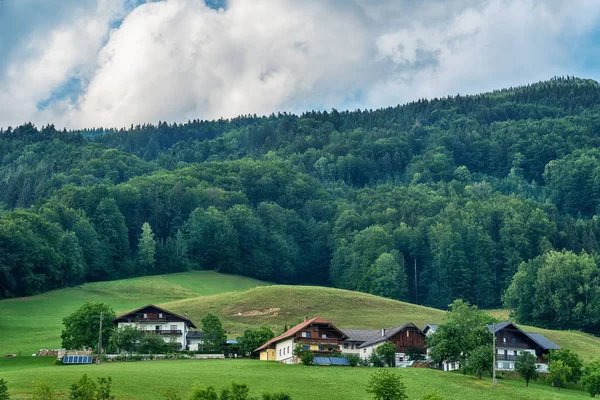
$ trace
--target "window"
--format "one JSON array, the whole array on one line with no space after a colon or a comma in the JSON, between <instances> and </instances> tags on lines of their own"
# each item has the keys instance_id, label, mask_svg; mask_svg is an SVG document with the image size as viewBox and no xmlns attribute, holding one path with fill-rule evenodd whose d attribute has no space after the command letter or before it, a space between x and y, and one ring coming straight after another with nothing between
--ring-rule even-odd
<instances>
[{"instance_id":1,"label":"window","mask_svg":"<svg viewBox=\"0 0 600 400\"><path fill-rule=\"evenodd\" d=\"M503 337L503 343L506 343L507 342L506 337Z\"/></svg>"},{"instance_id":2,"label":"window","mask_svg":"<svg viewBox=\"0 0 600 400\"><path fill-rule=\"evenodd\" d=\"M279 349L279 356L282 356L282 349Z\"/></svg>"},{"instance_id":3,"label":"window","mask_svg":"<svg viewBox=\"0 0 600 400\"><path fill-rule=\"evenodd\" d=\"M290 352L290 346L288 346L287 349L287 354L291 353Z\"/></svg>"},{"instance_id":4,"label":"window","mask_svg":"<svg viewBox=\"0 0 600 400\"><path fill-rule=\"evenodd\" d=\"M321 338L327 338L328 337L327 334L321 334Z\"/></svg>"},{"instance_id":5,"label":"window","mask_svg":"<svg viewBox=\"0 0 600 400\"><path fill-rule=\"evenodd\" d=\"M343 347L345 348L343 349L348 349L349 347L348 343L344 343Z\"/></svg>"},{"instance_id":6,"label":"window","mask_svg":"<svg viewBox=\"0 0 600 400\"><path fill-rule=\"evenodd\" d=\"M159 313L159 318L163 319L161 318L163 318L163 314L161 313Z\"/></svg>"},{"instance_id":7,"label":"window","mask_svg":"<svg viewBox=\"0 0 600 400\"><path fill-rule=\"evenodd\" d=\"M319 351L324 351L324 349L325 351L324 346L319 346Z\"/></svg>"},{"instance_id":8,"label":"window","mask_svg":"<svg viewBox=\"0 0 600 400\"><path fill-rule=\"evenodd\" d=\"M176 331L177 329L177 325L171 325L170 329L172 330L170 331Z\"/></svg>"},{"instance_id":9,"label":"window","mask_svg":"<svg viewBox=\"0 0 600 400\"><path fill-rule=\"evenodd\" d=\"M363 349L363 353L366 353L366 349L367 348Z\"/></svg>"},{"instance_id":10,"label":"window","mask_svg":"<svg viewBox=\"0 0 600 400\"><path fill-rule=\"evenodd\" d=\"M306 345L302 346L302 348L305 352L306 351L310 350L310 346L309 345Z\"/></svg>"},{"instance_id":11,"label":"window","mask_svg":"<svg viewBox=\"0 0 600 400\"><path fill-rule=\"evenodd\" d=\"M518 341L516 337L513 337L512 339L512 343L516 344Z\"/></svg>"},{"instance_id":12,"label":"window","mask_svg":"<svg viewBox=\"0 0 600 400\"><path fill-rule=\"evenodd\" d=\"M510 363L508 363L504 362L503 364L502 362L502 369L508 369L506 370L510 369Z\"/></svg>"},{"instance_id":13,"label":"window","mask_svg":"<svg viewBox=\"0 0 600 400\"><path fill-rule=\"evenodd\" d=\"M160 325L156 325L155 328L156 331L160 331L161 330L161 326Z\"/></svg>"},{"instance_id":14,"label":"window","mask_svg":"<svg viewBox=\"0 0 600 400\"><path fill-rule=\"evenodd\" d=\"M310 338L311 336L310 337L310 332L302 332L302 334L301 334L303 338Z\"/></svg>"},{"instance_id":15,"label":"window","mask_svg":"<svg viewBox=\"0 0 600 400\"><path fill-rule=\"evenodd\" d=\"M144 313L143 316L144 319L147 319L148 317L146 313Z\"/></svg>"},{"instance_id":16,"label":"window","mask_svg":"<svg viewBox=\"0 0 600 400\"><path fill-rule=\"evenodd\" d=\"M518 353L515 349L514 354L515 357L516 355L517 357Z\"/></svg>"}]
</instances>

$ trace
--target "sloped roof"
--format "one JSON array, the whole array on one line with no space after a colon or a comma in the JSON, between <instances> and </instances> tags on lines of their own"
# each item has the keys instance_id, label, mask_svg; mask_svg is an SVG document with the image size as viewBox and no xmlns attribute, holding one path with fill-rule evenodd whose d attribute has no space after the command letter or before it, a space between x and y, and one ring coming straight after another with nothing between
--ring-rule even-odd
<instances>
[{"instance_id":1,"label":"sloped roof","mask_svg":"<svg viewBox=\"0 0 600 400\"><path fill-rule=\"evenodd\" d=\"M381 331L377 330L352 329L341 328L339 329L348 337L348 341L364 342L376 335L380 335Z\"/></svg>"},{"instance_id":2,"label":"sloped roof","mask_svg":"<svg viewBox=\"0 0 600 400\"><path fill-rule=\"evenodd\" d=\"M148 305L139 308L129 312L123 314L119 316L112 321L114 323L122 322L126 322L126 317L127 317L133 314L138 313L148 308L152 308L180 319L187 323L190 327L197 328L195 324L191 320L184 316L182 316L149 303Z\"/></svg>"},{"instance_id":3,"label":"sloped roof","mask_svg":"<svg viewBox=\"0 0 600 400\"><path fill-rule=\"evenodd\" d=\"M382 336L380 331L377 336L373 336L367 341L360 345L359 348L368 347L378 343L387 341L389 340L398 333L409 327L411 327L421 330L411 323L406 324L386 329L384 335Z\"/></svg>"},{"instance_id":4,"label":"sloped roof","mask_svg":"<svg viewBox=\"0 0 600 400\"><path fill-rule=\"evenodd\" d=\"M545 337L541 333L525 332L515 324L509 321L497 324L491 325L486 326L491 332L496 333L509 326L512 326L530 339L544 350L560 350L561 347L556 344Z\"/></svg>"},{"instance_id":5,"label":"sloped roof","mask_svg":"<svg viewBox=\"0 0 600 400\"><path fill-rule=\"evenodd\" d=\"M291 328L282 334L270 340L255 350L255 351L259 351L268 348L271 344L275 343L292 336L306 327L312 325L313 323L322 324L328 324L333 328L337 330L345 337L348 335L338 329L331 323L319 317L316 317L311 319L304 321Z\"/></svg>"},{"instance_id":6,"label":"sloped roof","mask_svg":"<svg viewBox=\"0 0 600 400\"><path fill-rule=\"evenodd\" d=\"M422 331L424 332L429 329L430 330L436 331L438 326L437 324L427 324L423 329Z\"/></svg>"}]
</instances>

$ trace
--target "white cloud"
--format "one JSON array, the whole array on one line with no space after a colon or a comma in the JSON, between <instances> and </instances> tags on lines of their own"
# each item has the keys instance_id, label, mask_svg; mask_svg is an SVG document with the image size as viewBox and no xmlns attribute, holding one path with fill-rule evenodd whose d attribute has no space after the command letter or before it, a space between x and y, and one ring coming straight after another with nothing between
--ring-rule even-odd
<instances>
[{"instance_id":1,"label":"white cloud","mask_svg":"<svg viewBox=\"0 0 600 400\"><path fill-rule=\"evenodd\" d=\"M425 97L476 92L548 78L556 74L578 74L581 62L573 57L575 43L594 29L598 21L600 2L589 0L476 0L404 0L400 1L334 0L230 0L227 9L218 11L206 7L202 0L168 0L143 4L129 13L118 28L109 34L109 24L127 8L124 0L114 8L115 1L97 0L96 6L87 8L84 14L48 28L44 35L31 35L25 57L12 56L3 71L0 61L0 127L31 119L38 123L52 122L70 127L119 126L162 120L183 122L189 118L218 118L250 113L265 114L278 111L300 112L312 108L331 108L380 107ZM42 112L35 106L72 77L83 79L84 87L78 98L53 100Z\"/></svg>"}]
</instances>

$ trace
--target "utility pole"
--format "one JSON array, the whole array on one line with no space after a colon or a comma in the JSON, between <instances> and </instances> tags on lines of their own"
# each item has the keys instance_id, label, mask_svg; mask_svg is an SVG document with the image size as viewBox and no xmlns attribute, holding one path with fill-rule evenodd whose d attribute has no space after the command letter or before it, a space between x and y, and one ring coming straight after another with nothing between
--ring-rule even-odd
<instances>
[{"instance_id":1,"label":"utility pole","mask_svg":"<svg viewBox=\"0 0 600 400\"><path fill-rule=\"evenodd\" d=\"M496 341L495 322L492 326L493 342L493 347L492 345L493 351L493 386L497 386L496 371Z\"/></svg>"},{"instance_id":2,"label":"utility pole","mask_svg":"<svg viewBox=\"0 0 600 400\"><path fill-rule=\"evenodd\" d=\"M97 364L100 364L102 348L102 326L103 318L103 314L102 310L100 314L99 333L98 352Z\"/></svg>"},{"instance_id":3,"label":"utility pole","mask_svg":"<svg viewBox=\"0 0 600 400\"><path fill-rule=\"evenodd\" d=\"M416 257L415 255L414 262L414 277L415 295L415 304L418 304L418 296L417 277L417 262Z\"/></svg>"}]
</instances>

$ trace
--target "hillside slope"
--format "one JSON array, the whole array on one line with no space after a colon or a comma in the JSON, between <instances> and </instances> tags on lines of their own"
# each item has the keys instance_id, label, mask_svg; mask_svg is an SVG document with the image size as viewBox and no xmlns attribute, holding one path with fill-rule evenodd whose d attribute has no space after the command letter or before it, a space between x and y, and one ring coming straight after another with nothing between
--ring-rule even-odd
<instances>
[{"instance_id":1,"label":"hillside slope","mask_svg":"<svg viewBox=\"0 0 600 400\"><path fill-rule=\"evenodd\" d=\"M99 301L109 303L117 313L142 306L149 303L157 303L247 289L266 284L265 282L239 276L219 274L212 271L196 271L190 272L104 282L90 283L71 288L57 290L34 296L0 301L0 332L2 336L0 343L0 354L15 353L31 354L40 349L60 348L60 333L62 329L62 319L88 301Z\"/></svg>"},{"instance_id":2,"label":"hillside slope","mask_svg":"<svg viewBox=\"0 0 600 400\"><path fill-rule=\"evenodd\" d=\"M198 321L207 313L213 313L219 316L232 338L239 334L247 327L257 327L265 323L276 331L282 330L284 326L296 324L305 316L311 317L318 316L325 318L339 327L353 328L377 329L412 322L422 329L427 323L442 323L445 315L444 311L388 299L358 292L321 287L275 285L259 287L245 291L183 300L163 304L164 307L179 313L187 312L192 320ZM528 331L539 332L563 347L569 348L581 355L586 360L600 357L600 338L578 331L563 331L542 329L523 325L519 326Z\"/></svg>"}]
</instances>

